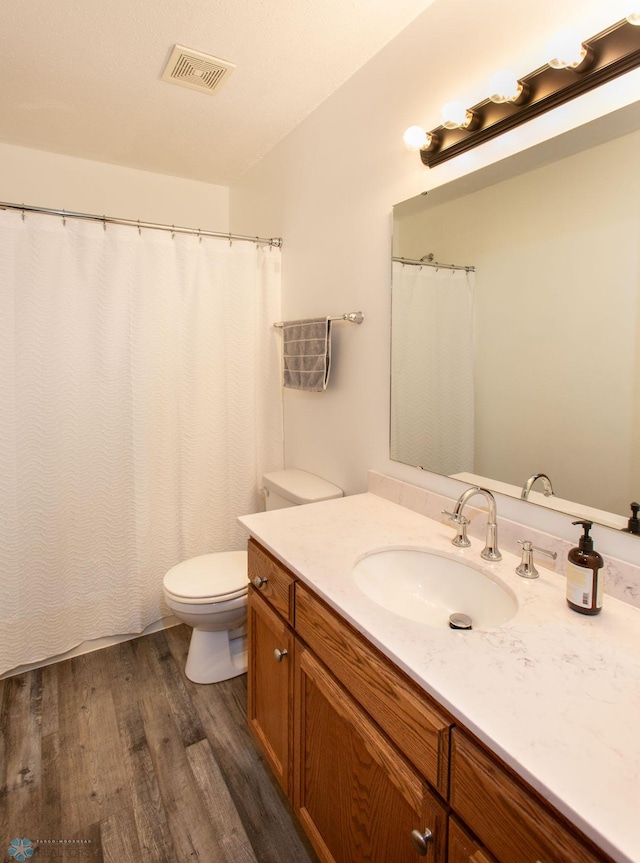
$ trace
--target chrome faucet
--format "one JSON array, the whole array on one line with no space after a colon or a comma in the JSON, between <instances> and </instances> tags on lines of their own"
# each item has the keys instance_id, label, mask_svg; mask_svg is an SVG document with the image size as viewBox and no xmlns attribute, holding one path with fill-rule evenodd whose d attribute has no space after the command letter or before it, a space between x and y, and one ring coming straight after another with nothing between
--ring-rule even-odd
<instances>
[{"instance_id":1,"label":"chrome faucet","mask_svg":"<svg viewBox=\"0 0 640 863\"><path fill-rule=\"evenodd\" d=\"M496 503L492 492L482 487L474 486L467 489L460 497L456 503L453 512L444 511L458 527L458 531L452 543L459 547L467 547L471 544L466 535L466 528L470 521L463 514L464 507L471 498L479 494L484 496L488 503L488 520L485 547L481 553L482 558L489 561L496 561L501 560L502 556L498 548L496 513Z\"/></svg>"},{"instance_id":2,"label":"chrome faucet","mask_svg":"<svg viewBox=\"0 0 640 863\"><path fill-rule=\"evenodd\" d=\"M553 496L554 493L551 481L547 475L543 473L537 473L530 476L524 484L521 494L521 499L527 500L530 492L533 486L537 480L541 480L543 485L543 492L545 496Z\"/></svg>"}]
</instances>

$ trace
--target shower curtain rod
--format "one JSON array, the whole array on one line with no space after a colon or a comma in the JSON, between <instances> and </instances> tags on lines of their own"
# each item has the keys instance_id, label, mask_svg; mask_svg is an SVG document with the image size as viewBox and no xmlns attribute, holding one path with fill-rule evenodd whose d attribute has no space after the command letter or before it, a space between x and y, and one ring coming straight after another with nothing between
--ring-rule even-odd
<instances>
[{"instance_id":1,"label":"shower curtain rod","mask_svg":"<svg viewBox=\"0 0 640 863\"><path fill-rule=\"evenodd\" d=\"M463 270L467 272L475 272L475 266L465 266L461 265L445 264L434 261L431 259L423 259L417 260L394 256L392 260L406 265L415 266L424 266L433 267L441 269L459 270ZM427 258L431 256L426 256Z\"/></svg>"},{"instance_id":2,"label":"shower curtain rod","mask_svg":"<svg viewBox=\"0 0 640 863\"><path fill-rule=\"evenodd\" d=\"M199 237L213 237L241 241L246 241L278 247L282 247L283 243L282 238L264 238L235 234L227 232L217 232L157 223L88 214L26 205L0 202L0 209L9 209L23 212L30 212L58 216L64 219L69 218L101 222L106 228L106 224L115 224L155 230L169 231L173 234L178 233L195 235Z\"/></svg>"}]
</instances>

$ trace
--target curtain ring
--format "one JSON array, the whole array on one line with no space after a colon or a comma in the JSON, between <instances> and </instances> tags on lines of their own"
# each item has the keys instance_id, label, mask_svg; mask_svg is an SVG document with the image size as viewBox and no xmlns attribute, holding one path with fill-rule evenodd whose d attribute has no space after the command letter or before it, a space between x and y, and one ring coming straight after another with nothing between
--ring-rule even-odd
<instances>
[{"instance_id":1,"label":"curtain ring","mask_svg":"<svg viewBox=\"0 0 640 863\"><path fill-rule=\"evenodd\" d=\"M24 204L22 208L21 216L23 223L25 220L25 213Z\"/></svg>"},{"instance_id":2,"label":"curtain ring","mask_svg":"<svg viewBox=\"0 0 640 863\"><path fill-rule=\"evenodd\" d=\"M103 222L103 230L105 233L107 229L106 222L106 217L103 213L102 224Z\"/></svg>"},{"instance_id":3,"label":"curtain ring","mask_svg":"<svg viewBox=\"0 0 640 863\"><path fill-rule=\"evenodd\" d=\"M197 234L199 243L201 244L202 240L201 230L199 227L198 230Z\"/></svg>"},{"instance_id":4,"label":"curtain ring","mask_svg":"<svg viewBox=\"0 0 640 863\"><path fill-rule=\"evenodd\" d=\"M138 218L137 222L138 226L138 231L140 237L141 235L141 230L140 221Z\"/></svg>"},{"instance_id":5,"label":"curtain ring","mask_svg":"<svg viewBox=\"0 0 640 863\"><path fill-rule=\"evenodd\" d=\"M230 232L228 236L229 240L229 246L231 249L232 245L232 235Z\"/></svg>"},{"instance_id":6,"label":"curtain ring","mask_svg":"<svg viewBox=\"0 0 640 863\"><path fill-rule=\"evenodd\" d=\"M66 220L65 211L63 208L62 213L62 221L63 227L66 227Z\"/></svg>"},{"instance_id":7,"label":"curtain ring","mask_svg":"<svg viewBox=\"0 0 640 863\"><path fill-rule=\"evenodd\" d=\"M172 241L175 237L175 225L172 225L171 235Z\"/></svg>"}]
</instances>

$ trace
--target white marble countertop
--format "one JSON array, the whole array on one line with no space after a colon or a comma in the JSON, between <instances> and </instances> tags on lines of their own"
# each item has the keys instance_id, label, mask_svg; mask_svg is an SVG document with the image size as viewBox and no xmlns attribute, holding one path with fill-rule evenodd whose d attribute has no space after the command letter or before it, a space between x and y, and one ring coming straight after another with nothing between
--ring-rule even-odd
<instances>
[{"instance_id":1,"label":"white marble countertop","mask_svg":"<svg viewBox=\"0 0 640 863\"><path fill-rule=\"evenodd\" d=\"M455 529L370 493L308 505L245 516L239 520L250 533L350 622L615 860L621 863L640 863L640 610L605 595L602 614L592 617L576 614L565 603L565 580L535 561L541 577L530 581L514 573L520 558L503 551L503 561L486 565L479 557L483 544L473 539L469 549L457 549L450 543ZM520 605L514 619L494 630L464 632L428 627L385 610L363 594L352 579L351 570L360 557L373 550L405 545L429 548L483 565L514 592Z\"/></svg>"}]
</instances>

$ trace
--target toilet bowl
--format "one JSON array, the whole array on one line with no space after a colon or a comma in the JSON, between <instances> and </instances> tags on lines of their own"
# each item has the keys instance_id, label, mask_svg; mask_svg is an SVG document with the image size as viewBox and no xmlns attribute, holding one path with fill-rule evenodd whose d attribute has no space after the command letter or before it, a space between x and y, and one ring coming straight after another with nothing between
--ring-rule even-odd
<instances>
[{"instance_id":1,"label":"toilet bowl","mask_svg":"<svg viewBox=\"0 0 640 863\"><path fill-rule=\"evenodd\" d=\"M164 577L163 586L166 603L177 618L193 628L185 670L186 676L195 683L214 683L229 679L247 671L247 640L246 629L248 580L246 551L231 551L206 554L183 561L170 569ZM343 496L342 490L331 483L307 472L295 469L288 469L264 474L262 491L265 497L267 510L299 505Z\"/></svg>"},{"instance_id":2,"label":"toilet bowl","mask_svg":"<svg viewBox=\"0 0 640 863\"><path fill-rule=\"evenodd\" d=\"M178 564L166 573L163 583L165 601L176 617L193 628L185 670L186 676L195 683L212 683L232 678L245 672L247 667L246 612L248 583L246 550L201 555Z\"/></svg>"}]
</instances>

